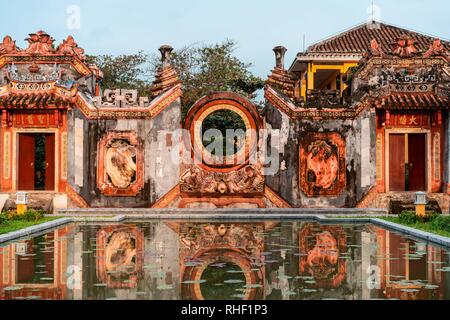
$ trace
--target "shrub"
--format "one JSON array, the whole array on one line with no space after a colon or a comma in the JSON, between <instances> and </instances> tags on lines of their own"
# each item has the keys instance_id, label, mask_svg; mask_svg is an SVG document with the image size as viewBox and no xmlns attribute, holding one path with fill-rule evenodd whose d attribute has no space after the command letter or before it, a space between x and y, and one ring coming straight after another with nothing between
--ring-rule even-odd
<instances>
[{"instance_id":1,"label":"shrub","mask_svg":"<svg viewBox=\"0 0 450 320\"><path fill-rule=\"evenodd\" d=\"M43 218L44 218L44 216L45 212L41 210L34 210L30 209L25 212L23 216L22 216L24 220L29 221L37 221Z\"/></svg>"},{"instance_id":2,"label":"shrub","mask_svg":"<svg viewBox=\"0 0 450 320\"><path fill-rule=\"evenodd\" d=\"M16 220L14 221L20 220L31 221L35 221L39 220L43 218L45 213L43 210L37 210L29 209L23 214L22 215L18 214L16 210L13 210L6 212L5 217L6 215L7 220Z\"/></svg>"},{"instance_id":3,"label":"shrub","mask_svg":"<svg viewBox=\"0 0 450 320\"><path fill-rule=\"evenodd\" d=\"M0 213L0 225L1 225L7 222L8 219L7 218L5 214L4 213Z\"/></svg>"},{"instance_id":4,"label":"shrub","mask_svg":"<svg viewBox=\"0 0 450 320\"><path fill-rule=\"evenodd\" d=\"M438 217L437 217L431 222L431 226L433 229L444 230L448 232L450 232L450 216L440 216Z\"/></svg>"},{"instance_id":5,"label":"shrub","mask_svg":"<svg viewBox=\"0 0 450 320\"><path fill-rule=\"evenodd\" d=\"M441 216L438 213L434 212L427 212L427 213L426 217L418 217L414 211L403 211L399 216L400 222L404 224L408 224L412 225L412 224L428 222L432 222Z\"/></svg>"},{"instance_id":6,"label":"shrub","mask_svg":"<svg viewBox=\"0 0 450 320\"><path fill-rule=\"evenodd\" d=\"M15 210L10 210L5 212L5 216L7 220L18 220L19 218L19 216Z\"/></svg>"},{"instance_id":7,"label":"shrub","mask_svg":"<svg viewBox=\"0 0 450 320\"><path fill-rule=\"evenodd\" d=\"M419 217L414 213L416 212L408 211L403 211L399 216L400 222L404 224L414 224L420 221Z\"/></svg>"}]
</instances>

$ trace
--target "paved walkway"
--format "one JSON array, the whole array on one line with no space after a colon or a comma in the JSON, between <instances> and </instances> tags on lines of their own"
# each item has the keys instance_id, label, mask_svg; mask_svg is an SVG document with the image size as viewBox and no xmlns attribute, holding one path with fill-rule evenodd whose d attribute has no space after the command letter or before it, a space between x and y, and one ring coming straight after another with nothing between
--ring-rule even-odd
<instances>
[{"instance_id":1,"label":"paved walkway","mask_svg":"<svg viewBox=\"0 0 450 320\"><path fill-rule=\"evenodd\" d=\"M102 215L146 215L150 217L157 215L171 215L173 214L182 215L188 218L200 215L205 215L222 216L220 215L252 216L279 215L283 216L294 215L336 215L384 215L389 212L385 209L366 209L332 208L320 209L298 208L281 209L277 208L261 209L241 209L237 208L227 209L142 209L90 208L88 209L61 209L56 211L55 214L62 215L70 214L71 215L93 215L97 216Z\"/></svg>"}]
</instances>

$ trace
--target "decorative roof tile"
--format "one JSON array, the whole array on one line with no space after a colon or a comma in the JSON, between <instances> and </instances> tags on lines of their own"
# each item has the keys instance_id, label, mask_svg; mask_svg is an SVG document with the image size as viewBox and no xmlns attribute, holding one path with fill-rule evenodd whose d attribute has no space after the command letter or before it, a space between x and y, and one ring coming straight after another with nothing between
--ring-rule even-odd
<instances>
[{"instance_id":1,"label":"decorative roof tile","mask_svg":"<svg viewBox=\"0 0 450 320\"><path fill-rule=\"evenodd\" d=\"M447 109L449 106L447 100L434 93L393 93L378 99L377 104L378 108L389 109L400 109L404 110L409 109Z\"/></svg>"},{"instance_id":2,"label":"decorative roof tile","mask_svg":"<svg viewBox=\"0 0 450 320\"><path fill-rule=\"evenodd\" d=\"M0 107L11 108L48 108L49 106L62 107L71 107L74 105L72 99L61 97L53 93L41 93L37 94L28 93L24 94L11 94L5 95L0 97Z\"/></svg>"},{"instance_id":3,"label":"decorative roof tile","mask_svg":"<svg viewBox=\"0 0 450 320\"><path fill-rule=\"evenodd\" d=\"M371 43L374 38L383 50L390 51L397 42L397 40L403 36L407 36L410 38L414 38L416 47L420 51L427 51L435 38L409 30L379 22L365 23L332 37L312 45L308 49L303 55L307 55L313 53L346 53L350 54L370 52L371 47ZM450 47L450 42L446 41L442 41L443 46L448 50Z\"/></svg>"}]
</instances>

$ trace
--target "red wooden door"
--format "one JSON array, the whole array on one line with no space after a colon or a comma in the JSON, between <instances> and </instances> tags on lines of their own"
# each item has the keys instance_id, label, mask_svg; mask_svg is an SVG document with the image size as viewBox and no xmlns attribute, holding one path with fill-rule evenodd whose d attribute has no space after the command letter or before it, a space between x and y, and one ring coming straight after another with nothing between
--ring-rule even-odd
<instances>
[{"instance_id":1,"label":"red wooden door","mask_svg":"<svg viewBox=\"0 0 450 320\"><path fill-rule=\"evenodd\" d=\"M32 134L19 134L19 138L18 167L18 190L25 191L31 191L35 189L35 167L34 169L35 161L35 136Z\"/></svg>"},{"instance_id":2,"label":"red wooden door","mask_svg":"<svg viewBox=\"0 0 450 320\"><path fill-rule=\"evenodd\" d=\"M426 134L409 134L408 137L409 179L409 191L426 191Z\"/></svg>"},{"instance_id":3,"label":"red wooden door","mask_svg":"<svg viewBox=\"0 0 450 320\"><path fill-rule=\"evenodd\" d=\"M46 163L45 178L45 190L54 191L55 189L55 134L46 134L45 139L45 159Z\"/></svg>"},{"instance_id":4,"label":"red wooden door","mask_svg":"<svg viewBox=\"0 0 450 320\"><path fill-rule=\"evenodd\" d=\"M390 191L405 191L405 134L391 134L389 137L390 144L389 145L389 177Z\"/></svg>"}]
</instances>

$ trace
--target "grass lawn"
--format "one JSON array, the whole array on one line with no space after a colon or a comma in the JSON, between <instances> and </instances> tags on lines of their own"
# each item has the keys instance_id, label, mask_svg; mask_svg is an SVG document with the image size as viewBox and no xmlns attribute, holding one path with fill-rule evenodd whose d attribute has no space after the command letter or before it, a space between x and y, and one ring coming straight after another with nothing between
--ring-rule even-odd
<instances>
[{"instance_id":1,"label":"grass lawn","mask_svg":"<svg viewBox=\"0 0 450 320\"><path fill-rule=\"evenodd\" d=\"M409 227L413 228L427 232L433 233L441 236L448 237L450 238L450 232L445 230L433 228L431 224L429 223L422 222L418 222L411 224L402 223L398 217L383 217L379 219L382 219L391 222L403 225Z\"/></svg>"},{"instance_id":2,"label":"grass lawn","mask_svg":"<svg viewBox=\"0 0 450 320\"><path fill-rule=\"evenodd\" d=\"M409 227L427 232L450 238L450 232L447 230L437 228L433 226L428 222L424 222L406 223L402 222L399 217L393 216L387 217L386 215L382 216L332 216L330 215L326 217L332 218L345 219L345 218L360 219L374 218L383 220Z\"/></svg>"},{"instance_id":3,"label":"grass lawn","mask_svg":"<svg viewBox=\"0 0 450 320\"><path fill-rule=\"evenodd\" d=\"M59 217L46 217L44 218L36 221L16 220L8 221L4 223L0 224L0 235L15 231L29 227L41 224L47 222L59 219Z\"/></svg>"}]
</instances>

